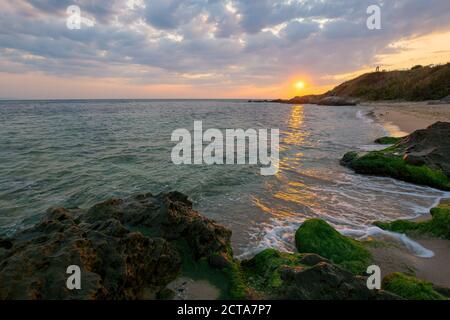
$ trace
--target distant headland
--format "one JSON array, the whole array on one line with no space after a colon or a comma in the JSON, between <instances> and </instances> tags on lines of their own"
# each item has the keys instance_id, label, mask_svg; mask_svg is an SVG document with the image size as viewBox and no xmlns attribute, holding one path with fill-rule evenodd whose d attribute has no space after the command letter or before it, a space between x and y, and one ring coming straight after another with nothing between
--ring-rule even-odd
<instances>
[{"instance_id":1,"label":"distant headland","mask_svg":"<svg viewBox=\"0 0 450 320\"><path fill-rule=\"evenodd\" d=\"M270 102L294 104L307 104L330 105L340 106L341 105L355 105L363 101L433 101L432 104L449 103L450 99L450 63L440 65L433 65L427 66L417 65L408 70L378 71L364 74L354 79L344 82L326 93L315 95L297 96L291 99L261 100L249 100L249 102Z\"/></svg>"}]
</instances>

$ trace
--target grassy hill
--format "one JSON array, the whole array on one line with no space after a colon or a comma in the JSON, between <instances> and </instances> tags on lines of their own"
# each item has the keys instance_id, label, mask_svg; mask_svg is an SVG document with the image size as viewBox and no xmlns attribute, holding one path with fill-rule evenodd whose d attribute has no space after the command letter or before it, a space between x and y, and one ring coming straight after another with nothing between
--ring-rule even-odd
<instances>
[{"instance_id":1,"label":"grassy hill","mask_svg":"<svg viewBox=\"0 0 450 320\"><path fill-rule=\"evenodd\" d=\"M341 84L325 94L324 96L334 96L359 98L365 100L406 100L410 101L433 100L438 100L450 95L450 62L444 65L430 66L416 66L408 70L402 71L376 72L364 74L356 78Z\"/></svg>"}]
</instances>

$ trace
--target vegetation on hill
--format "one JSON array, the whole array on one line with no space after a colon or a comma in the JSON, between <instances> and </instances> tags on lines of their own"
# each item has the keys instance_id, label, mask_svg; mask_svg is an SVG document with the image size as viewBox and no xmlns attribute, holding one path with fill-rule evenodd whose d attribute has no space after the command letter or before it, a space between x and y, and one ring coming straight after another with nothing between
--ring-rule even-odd
<instances>
[{"instance_id":1,"label":"vegetation on hill","mask_svg":"<svg viewBox=\"0 0 450 320\"><path fill-rule=\"evenodd\" d=\"M369 73L364 74L356 78L343 83L325 94L325 96L334 96L359 98L365 100L406 100L410 101L433 100L438 100L450 95L450 62L444 65L428 66L415 66L409 70L395 71L385 71Z\"/></svg>"}]
</instances>

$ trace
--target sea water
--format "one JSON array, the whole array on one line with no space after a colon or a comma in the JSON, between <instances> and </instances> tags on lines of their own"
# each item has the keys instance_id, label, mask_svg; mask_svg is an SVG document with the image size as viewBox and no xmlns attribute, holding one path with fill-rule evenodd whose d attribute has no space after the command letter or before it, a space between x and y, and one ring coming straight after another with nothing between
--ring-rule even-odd
<instances>
[{"instance_id":1,"label":"sea water","mask_svg":"<svg viewBox=\"0 0 450 320\"><path fill-rule=\"evenodd\" d=\"M378 147L373 144L373 140L386 134L383 127L365 116L371 109L364 107L341 107L263 103L250 103L238 100L100 100L90 101L0 101L0 237L36 223L49 206L58 206L87 208L100 201L113 197L123 197L142 192L156 193L177 190L187 194L192 200L196 210L233 230L232 242L237 256L245 257L268 247L289 251L294 250L293 236L296 229L307 218L323 218L340 231L356 238L375 235L382 231L371 225L373 221L412 218L425 213L443 197L449 197L448 193L387 178L358 175L339 165L340 158L349 150L370 150ZM171 160L171 151L175 144L171 139L172 132L180 127L192 130L194 121L202 121L205 129L257 129L280 128L280 160L278 173L273 176L262 176L257 165L174 165ZM431 256L430 252L407 239L403 238L406 245L418 256Z\"/></svg>"}]
</instances>

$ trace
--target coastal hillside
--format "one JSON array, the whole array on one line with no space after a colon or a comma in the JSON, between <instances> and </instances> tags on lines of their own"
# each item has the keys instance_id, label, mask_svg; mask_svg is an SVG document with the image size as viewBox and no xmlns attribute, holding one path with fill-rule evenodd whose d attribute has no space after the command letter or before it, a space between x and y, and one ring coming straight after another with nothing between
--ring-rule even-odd
<instances>
[{"instance_id":1,"label":"coastal hillside","mask_svg":"<svg viewBox=\"0 0 450 320\"><path fill-rule=\"evenodd\" d=\"M323 94L315 95L297 96L289 100L277 99L270 102L293 104L312 104L338 106L349 106L358 104L361 101L371 101L392 100L415 101L440 100L436 103L447 103L450 99L450 62L444 65L426 66L417 65L408 70L380 71L364 74L354 79L344 82L333 89ZM253 102L266 102L264 101L250 101Z\"/></svg>"},{"instance_id":2,"label":"coastal hillside","mask_svg":"<svg viewBox=\"0 0 450 320\"><path fill-rule=\"evenodd\" d=\"M356 78L343 83L325 94L325 96L334 96L359 98L365 100L406 100L410 101L437 100L441 99L450 95L450 62L444 65L430 66L415 66L409 70L393 71L384 71L368 73L362 75Z\"/></svg>"}]
</instances>

